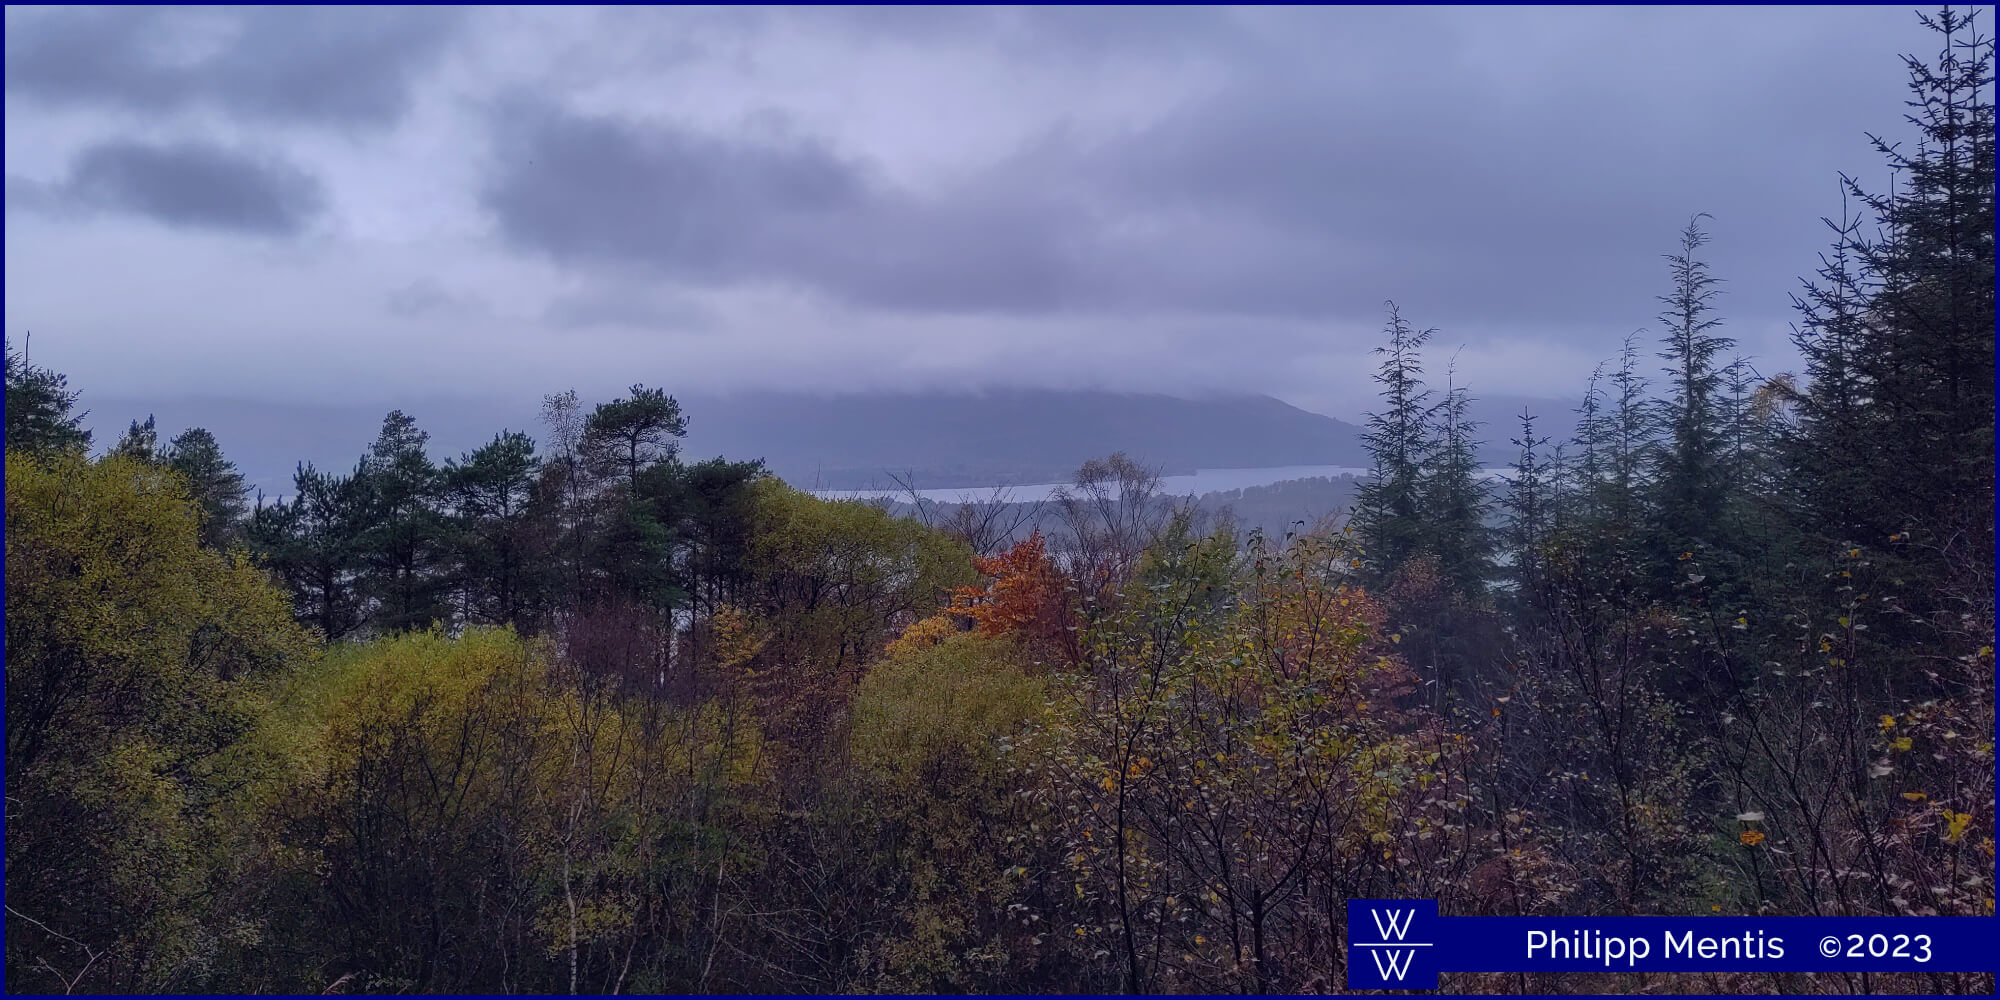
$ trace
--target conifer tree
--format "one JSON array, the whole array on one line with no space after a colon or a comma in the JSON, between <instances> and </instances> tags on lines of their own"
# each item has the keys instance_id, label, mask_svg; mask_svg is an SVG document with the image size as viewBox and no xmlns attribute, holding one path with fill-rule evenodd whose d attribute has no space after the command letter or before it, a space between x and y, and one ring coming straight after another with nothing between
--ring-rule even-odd
<instances>
[{"instance_id":1,"label":"conifer tree","mask_svg":"<svg viewBox=\"0 0 2000 1000\"><path fill-rule=\"evenodd\" d=\"M1795 419L1780 441L1786 473L1783 489L1800 528L1835 542L1849 542L1866 533L1860 514L1868 506L1867 391L1861 372L1862 337L1868 298L1865 273L1856 250L1863 220L1851 210L1847 188L1852 181L1844 175L1841 219L1822 219L1834 235L1831 249L1821 254L1816 279L1803 280L1803 293L1792 296L1799 318L1791 339L1804 363L1805 387L1792 395Z\"/></svg>"},{"instance_id":2,"label":"conifer tree","mask_svg":"<svg viewBox=\"0 0 2000 1000\"><path fill-rule=\"evenodd\" d=\"M184 478L192 498L202 511L199 532L201 543L210 548L225 548L238 537L247 509L248 488L243 475L224 455L214 436L204 428L195 427L184 431L172 439L161 454L162 460Z\"/></svg>"},{"instance_id":3,"label":"conifer tree","mask_svg":"<svg viewBox=\"0 0 2000 1000\"><path fill-rule=\"evenodd\" d=\"M133 421L110 453L150 464L159 459L158 438L155 419L150 413L144 422Z\"/></svg>"},{"instance_id":4,"label":"conifer tree","mask_svg":"<svg viewBox=\"0 0 2000 1000\"><path fill-rule=\"evenodd\" d=\"M1451 377L1442 401L1430 412L1427 457L1421 472L1422 547L1436 555L1441 569L1463 595L1480 596L1492 574L1492 537L1485 520L1489 503L1486 483L1479 476L1475 435L1478 424L1467 416L1471 398Z\"/></svg>"},{"instance_id":5,"label":"conifer tree","mask_svg":"<svg viewBox=\"0 0 2000 1000\"><path fill-rule=\"evenodd\" d=\"M252 552L284 582L292 596L295 614L301 622L317 628L324 639L334 642L352 636L365 620L367 601L358 583L360 536L368 525L369 509L365 492L353 477L321 473L309 463L301 463L295 472L293 496L267 506L260 501L249 520L247 531Z\"/></svg>"},{"instance_id":6,"label":"conifer tree","mask_svg":"<svg viewBox=\"0 0 2000 1000\"><path fill-rule=\"evenodd\" d=\"M1993 546L1994 331L1995 327L1993 41L1976 30L1975 13L1946 9L1920 20L1938 35L1940 49L1933 62L1908 56L1910 121L1920 132L1915 149L1870 136L1898 180L1892 193L1873 193L1850 181L1850 190L1876 220L1882 236L1852 241L1853 252L1868 276L1870 296L1851 363L1868 394L1869 418L1862 424L1867 442L1870 510L1867 541L1910 530L1926 548L1951 548L1986 565Z\"/></svg>"},{"instance_id":7,"label":"conifer tree","mask_svg":"<svg viewBox=\"0 0 2000 1000\"><path fill-rule=\"evenodd\" d=\"M1355 530L1377 572L1388 576L1423 545L1422 476L1431 443L1428 433L1432 394L1422 382L1421 350L1435 331L1417 329L1402 318L1396 304L1390 301L1386 332L1389 343L1374 350L1383 359L1374 378L1381 387L1382 411L1369 414L1363 442L1372 459L1372 476L1360 488L1354 513Z\"/></svg>"},{"instance_id":8,"label":"conifer tree","mask_svg":"<svg viewBox=\"0 0 2000 1000\"><path fill-rule=\"evenodd\" d=\"M7 449L42 453L87 450L91 441L91 433L80 425L87 412L71 412L80 394L68 388L66 376L33 365L7 341L0 349L5 363L5 440Z\"/></svg>"},{"instance_id":9,"label":"conifer tree","mask_svg":"<svg viewBox=\"0 0 2000 1000\"><path fill-rule=\"evenodd\" d=\"M371 525L358 541L364 568L363 586L373 603L373 624L384 632L425 628L449 617L443 568L444 552L439 472L425 451L429 436L408 415L397 409L386 416L380 433L354 475L354 481L366 496Z\"/></svg>"},{"instance_id":10,"label":"conifer tree","mask_svg":"<svg viewBox=\"0 0 2000 1000\"><path fill-rule=\"evenodd\" d=\"M1514 473L1503 502L1507 517L1507 543L1510 559L1509 573L1519 599L1527 599L1539 583L1541 572L1541 548L1553 527L1559 476L1543 458L1542 449L1548 445L1549 438L1535 434L1533 413L1525 406L1521 414L1520 435L1510 440L1518 452L1512 466Z\"/></svg>"},{"instance_id":11,"label":"conifer tree","mask_svg":"<svg viewBox=\"0 0 2000 1000\"><path fill-rule=\"evenodd\" d=\"M1607 440L1608 454L1604 460L1606 480L1602 513L1621 535L1629 531L1641 514L1640 491L1644 476L1644 467L1654 443L1654 425L1647 403L1648 381L1638 374L1637 332L1625 337L1619 358L1619 367L1610 377L1616 393L1609 421Z\"/></svg>"},{"instance_id":12,"label":"conifer tree","mask_svg":"<svg viewBox=\"0 0 2000 1000\"><path fill-rule=\"evenodd\" d=\"M686 434L686 420L676 400L662 390L635 383L628 396L597 406L584 423L578 449L585 469L602 484L595 501L599 525L591 557L598 596L636 602L668 615L683 596L674 561L683 506L684 478L678 459L678 439Z\"/></svg>"},{"instance_id":13,"label":"conifer tree","mask_svg":"<svg viewBox=\"0 0 2000 1000\"><path fill-rule=\"evenodd\" d=\"M448 461L442 471L442 490L451 516L451 548L457 587L468 621L486 624L510 624L523 633L537 632L552 575L548 563L554 540L549 508L537 488L541 464L532 439L524 433L506 432L457 461Z\"/></svg>"},{"instance_id":14,"label":"conifer tree","mask_svg":"<svg viewBox=\"0 0 2000 1000\"><path fill-rule=\"evenodd\" d=\"M1660 299L1666 308L1659 318L1665 329L1660 356L1666 363L1668 396L1658 403L1662 441L1656 457L1653 488L1657 520L1657 542L1664 552L1696 551L1717 539L1729 492L1725 459L1727 425L1720 401L1725 376L1718 360L1735 342L1714 332L1722 321L1714 315L1713 302L1720 290L1699 250L1709 241L1701 227L1705 212L1691 219L1681 235L1679 251L1668 256L1673 289Z\"/></svg>"},{"instance_id":15,"label":"conifer tree","mask_svg":"<svg viewBox=\"0 0 2000 1000\"><path fill-rule=\"evenodd\" d=\"M590 415L583 428L579 449L584 463L595 474L630 485L636 482L642 469L674 458L678 450L676 440L686 434L686 421L676 400L661 390L639 384L631 387L630 396L599 405Z\"/></svg>"},{"instance_id":16,"label":"conifer tree","mask_svg":"<svg viewBox=\"0 0 2000 1000\"><path fill-rule=\"evenodd\" d=\"M1587 379L1582 399L1574 410L1576 421L1572 443L1576 456L1567 469L1567 492L1570 497L1569 514L1579 523L1592 523L1599 515L1611 449L1611 421L1605 410L1605 362L1599 362Z\"/></svg>"}]
</instances>

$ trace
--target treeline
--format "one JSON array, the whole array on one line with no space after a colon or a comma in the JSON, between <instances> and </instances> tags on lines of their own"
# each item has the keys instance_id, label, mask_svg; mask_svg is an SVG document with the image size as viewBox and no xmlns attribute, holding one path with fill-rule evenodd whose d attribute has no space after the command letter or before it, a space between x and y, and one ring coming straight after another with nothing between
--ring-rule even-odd
<instances>
[{"instance_id":1,"label":"treeline","mask_svg":"<svg viewBox=\"0 0 2000 1000\"><path fill-rule=\"evenodd\" d=\"M913 518L797 492L750 463L682 461L680 405L646 386L587 411L572 393L548 398L540 440L515 432L440 464L412 418L395 412L351 472L299 468L291 496L254 503L209 434L189 430L161 447L150 419L93 459L66 381L7 352L7 987L20 991L561 992L1298 992L1342 989L1346 898L1436 898L1452 914L1993 914L1993 161L1990 46L1949 10L1933 19L1944 55L1911 64L1918 150L1879 145L1902 179L1887 196L1848 185L1866 223L1842 216L1823 267L1799 294L1802 377L1759 379L1725 336L1698 216L1667 259L1654 377L1636 338L1585 388L1576 440L1545 442L1525 419L1512 480L1481 478L1466 386L1425 384L1426 332L1391 311L1368 443L1376 464L1350 519L1282 533L1241 532L1159 496L1156 475L1121 454L1086 464L1026 533L1015 504L967 504ZM1991 975L1446 978L1457 990L1992 992Z\"/></svg>"}]
</instances>

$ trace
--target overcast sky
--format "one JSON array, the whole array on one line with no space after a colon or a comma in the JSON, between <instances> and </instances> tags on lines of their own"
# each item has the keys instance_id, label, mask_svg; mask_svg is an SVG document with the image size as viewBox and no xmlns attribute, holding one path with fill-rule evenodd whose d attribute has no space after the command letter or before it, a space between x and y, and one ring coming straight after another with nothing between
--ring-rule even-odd
<instances>
[{"instance_id":1,"label":"overcast sky","mask_svg":"<svg viewBox=\"0 0 2000 1000\"><path fill-rule=\"evenodd\" d=\"M868 389L996 384L1264 392L1346 419L1361 413L1386 298L1458 355L1463 379L1490 393L1568 397L1625 333L1655 324L1667 252L1692 212L1709 212L1726 328L1767 373L1788 367L1789 296L1825 241L1820 216L1840 211L1836 172L1887 181L1863 131L1901 134L1903 54L1934 47L1908 8L1681 9L965 10L41 10L6 8L6 331L34 330L34 356L98 397L190 397L374 403L452 395L533 398L570 385L598 397L638 380L686 393L746 388Z\"/></svg>"}]
</instances>

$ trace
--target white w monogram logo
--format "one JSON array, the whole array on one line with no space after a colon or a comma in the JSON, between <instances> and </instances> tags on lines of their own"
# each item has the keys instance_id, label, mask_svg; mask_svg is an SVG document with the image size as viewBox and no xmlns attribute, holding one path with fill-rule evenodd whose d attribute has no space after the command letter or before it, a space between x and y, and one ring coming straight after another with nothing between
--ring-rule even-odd
<instances>
[{"instance_id":1,"label":"white w monogram logo","mask_svg":"<svg viewBox=\"0 0 2000 1000\"><path fill-rule=\"evenodd\" d=\"M1374 950L1371 955L1382 979L1399 981L1405 976L1416 953L1415 948L1406 950L1396 949Z\"/></svg>"},{"instance_id":2,"label":"white w monogram logo","mask_svg":"<svg viewBox=\"0 0 2000 1000\"><path fill-rule=\"evenodd\" d=\"M1371 915L1377 927L1379 940L1385 942L1403 940L1414 920L1416 910L1389 910L1386 922L1382 911L1370 909Z\"/></svg>"},{"instance_id":3,"label":"white w monogram logo","mask_svg":"<svg viewBox=\"0 0 2000 1000\"><path fill-rule=\"evenodd\" d=\"M1376 932L1376 939L1372 941L1351 941L1351 947L1369 949L1378 976L1377 983L1402 982L1410 975L1418 949L1433 946L1429 943L1406 940L1413 933L1418 907L1405 908L1369 907L1368 911Z\"/></svg>"}]
</instances>

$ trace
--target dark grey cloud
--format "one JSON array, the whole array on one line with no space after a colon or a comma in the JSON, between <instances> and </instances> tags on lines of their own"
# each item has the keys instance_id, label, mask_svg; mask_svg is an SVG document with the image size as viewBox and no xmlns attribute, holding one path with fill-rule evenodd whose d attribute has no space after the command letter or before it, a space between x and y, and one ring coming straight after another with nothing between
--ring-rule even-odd
<instances>
[{"instance_id":1,"label":"dark grey cloud","mask_svg":"<svg viewBox=\"0 0 2000 1000\"><path fill-rule=\"evenodd\" d=\"M544 108L518 107L506 114L497 158L502 167L485 196L509 240L567 258L607 261L640 260L693 280L730 280L765 266L765 256L819 223L848 213L870 197L859 171L813 143L735 140L672 128L643 129L606 119L575 116Z\"/></svg>"},{"instance_id":2,"label":"dark grey cloud","mask_svg":"<svg viewBox=\"0 0 2000 1000\"><path fill-rule=\"evenodd\" d=\"M1401 10L1288 11L1289 28L1254 34L1235 12L897 11L867 9L796 15L896 37L958 37L991 29L1004 39L1045 38L1142 54L1206 49L1226 67L1222 84L1146 123L1114 134L1080 135L1060 121L1014 154L924 194L895 188L859 154L808 136L775 141L678 125L583 116L552 107L505 116L485 202L509 243L582 267L625 266L696 285L766 282L802 286L857 305L900 310L1029 314L1082 311L1353 319L1375 315L1384 297L1401 299L1427 321L1632 327L1648 321L1664 277L1659 258L1694 211L1714 215L1714 260L1743 316L1778 319L1821 234L1818 217L1834 208L1834 172L1871 163L1861 128L1895 129L1894 55L1858 26L1884 17L1793 26L1794 44L1749 52L1693 19L1595 13L1631 44L1533 49L1533 60L1495 58L1489 35L1553 30L1493 12L1462 23ZM1880 64L1887 73L1827 74L1827 64Z\"/></svg>"},{"instance_id":3,"label":"dark grey cloud","mask_svg":"<svg viewBox=\"0 0 2000 1000\"><path fill-rule=\"evenodd\" d=\"M1014 311L1058 306L1084 290L1087 264L1062 245L1067 224L1059 196L995 185L975 196L925 200L892 187L862 163L841 157L811 138L723 136L670 125L643 125L551 109L518 107L503 116L493 178L483 197L505 237L514 246L585 264L639 267L691 284L784 283L825 291L860 303L898 308Z\"/></svg>"},{"instance_id":4,"label":"dark grey cloud","mask_svg":"<svg viewBox=\"0 0 2000 1000\"><path fill-rule=\"evenodd\" d=\"M219 229L264 236L298 235L325 206L324 189L317 179L285 161L194 142L160 145L115 141L87 148L74 160L66 177L48 185L8 177L8 201L18 207L57 213L111 212L136 215L172 226Z\"/></svg>"},{"instance_id":5,"label":"dark grey cloud","mask_svg":"<svg viewBox=\"0 0 2000 1000\"><path fill-rule=\"evenodd\" d=\"M417 77L443 49L461 15L454 9L427 7L268 7L229 9L119 8L68 8L7 14L5 79L9 94L59 104L114 107L143 113L207 104L231 113L272 120L345 125L389 123L406 111Z\"/></svg>"}]
</instances>

